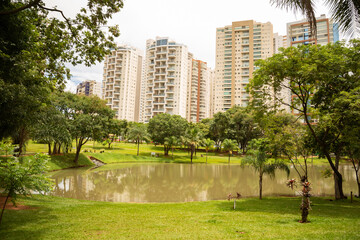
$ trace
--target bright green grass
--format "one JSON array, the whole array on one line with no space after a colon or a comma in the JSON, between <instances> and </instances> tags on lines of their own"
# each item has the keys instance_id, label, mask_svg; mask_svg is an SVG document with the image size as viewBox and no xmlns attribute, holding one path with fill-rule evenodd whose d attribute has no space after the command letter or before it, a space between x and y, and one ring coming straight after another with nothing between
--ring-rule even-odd
<instances>
[{"instance_id":1,"label":"bright green grass","mask_svg":"<svg viewBox=\"0 0 360 240\"><path fill-rule=\"evenodd\" d=\"M0 232L1 239L121 239L325 239L360 239L360 203L358 199L353 204L348 200L331 202L323 198L313 198L313 208L309 216L310 223L304 224L298 223L300 216L299 208L300 198L266 198L262 200L251 198L237 200L237 210L232 210L232 202L224 201L193 202L189 203L139 204L95 202L44 196L36 196L32 199L21 199L21 203L37 207L37 209L20 211L6 210Z\"/></svg>"},{"instance_id":2,"label":"bright green grass","mask_svg":"<svg viewBox=\"0 0 360 240\"><path fill-rule=\"evenodd\" d=\"M142 162L163 162L186 163L190 163L190 153L184 150L175 149L173 158L170 150L169 156L164 156L163 147L162 145L155 146L152 144L140 144L140 153L137 157L137 144L118 142L112 144L110 149L99 143L94 143L90 141L84 145L82 149L83 154L87 156L92 156L106 163ZM208 152L208 163L213 164L228 164L228 154L226 153ZM30 141L27 147L27 153L42 152L47 152L47 146L44 144L40 144ZM193 156L193 163L206 163L206 154L203 150L196 153L198 154ZM326 159L310 158L309 163L326 165L328 163ZM230 164L241 164L242 155L235 155L230 158ZM51 165L51 169L59 169L61 166L60 161L53 159L57 162ZM85 158L83 158L82 162L79 162L79 165L88 165L92 163ZM72 167L71 161L66 160L66 163L64 167ZM151 157L152 152L160 156L158 157ZM89 150L92 152L84 152ZM104 153L100 153L100 151L104 151Z\"/></svg>"}]
</instances>

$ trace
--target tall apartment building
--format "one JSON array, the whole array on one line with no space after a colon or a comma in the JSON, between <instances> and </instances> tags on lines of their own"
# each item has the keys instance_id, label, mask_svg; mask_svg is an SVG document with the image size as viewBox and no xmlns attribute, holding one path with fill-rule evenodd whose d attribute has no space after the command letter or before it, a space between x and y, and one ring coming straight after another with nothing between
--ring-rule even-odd
<instances>
[{"instance_id":1,"label":"tall apartment building","mask_svg":"<svg viewBox=\"0 0 360 240\"><path fill-rule=\"evenodd\" d=\"M288 46L295 46L301 44L307 45L310 44L318 44L322 45L335 42L339 40L339 26L332 19L328 18L323 13L320 17L316 18L317 30L317 34L316 38L311 34L309 21L303 20L287 23L287 40Z\"/></svg>"},{"instance_id":2,"label":"tall apartment building","mask_svg":"<svg viewBox=\"0 0 360 240\"><path fill-rule=\"evenodd\" d=\"M270 22L262 23L251 20L247 21L242 21L234 22L230 25L216 29L216 73L215 86L214 113L221 111L225 111L235 105L242 106L247 106L250 97L245 88L253 74L255 68L254 64L257 59L264 59L271 56L274 52L273 45L273 27Z\"/></svg>"},{"instance_id":3,"label":"tall apartment building","mask_svg":"<svg viewBox=\"0 0 360 240\"><path fill-rule=\"evenodd\" d=\"M210 107L209 118L213 118L215 107L215 78L215 70L209 69L210 87Z\"/></svg>"},{"instance_id":4,"label":"tall apartment building","mask_svg":"<svg viewBox=\"0 0 360 240\"><path fill-rule=\"evenodd\" d=\"M77 89L76 94L80 95L91 96L97 96L100 98L102 97L101 92L101 83L94 80L86 80L77 85Z\"/></svg>"},{"instance_id":5,"label":"tall apartment building","mask_svg":"<svg viewBox=\"0 0 360 240\"><path fill-rule=\"evenodd\" d=\"M190 73L188 85L188 96L187 119L190 122L198 122L205 118L210 117L210 104L211 84L210 79L211 75L211 70L207 67L207 63L200 60L191 59Z\"/></svg>"},{"instance_id":6,"label":"tall apartment building","mask_svg":"<svg viewBox=\"0 0 360 240\"><path fill-rule=\"evenodd\" d=\"M103 82L103 99L107 100L107 105L116 111L116 119L125 119L129 121L139 121L141 87L142 64L143 60L141 51L135 48L128 46L121 46L112 51L110 55L106 56L104 65Z\"/></svg>"},{"instance_id":7,"label":"tall apartment building","mask_svg":"<svg viewBox=\"0 0 360 240\"><path fill-rule=\"evenodd\" d=\"M145 109L143 113L143 121L146 122L151 118L160 113L166 113L179 115L186 118L187 102L187 92L189 69L189 54L187 46L175 42L169 39L169 38L157 37L156 40L149 39L146 44L145 75L144 79L145 89Z\"/></svg>"},{"instance_id":8,"label":"tall apartment building","mask_svg":"<svg viewBox=\"0 0 360 240\"><path fill-rule=\"evenodd\" d=\"M279 48L287 48L287 36L279 35L278 33L274 33L273 42L273 47L274 53L279 53Z\"/></svg>"}]
</instances>

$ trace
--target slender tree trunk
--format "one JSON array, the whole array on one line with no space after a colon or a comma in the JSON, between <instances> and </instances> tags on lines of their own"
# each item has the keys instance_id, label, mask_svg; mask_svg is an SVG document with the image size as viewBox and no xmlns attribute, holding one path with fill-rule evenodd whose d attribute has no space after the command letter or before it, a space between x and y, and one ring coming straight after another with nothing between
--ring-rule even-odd
<instances>
[{"instance_id":1,"label":"slender tree trunk","mask_svg":"<svg viewBox=\"0 0 360 240\"><path fill-rule=\"evenodd\" d=\"M259 199L262 200L262 185L263 175L261 171L262 171L260 168L259 179Z\"/></svg>"},{"instance_id":2,"label":"slender tree trunk","mask_svg":"<svg viewBox=\"0 0 360 240\"><path fill-rule=\"evenodd\" d=\"M193 162L193 155L195 146L191 145L191 165Z\"/></svg>"},{"instance_id":3,"label":"slender tree trunk","mask_svg":"<svg viewBox=\"0 0 360 240\"><path fill-rule=\"evenodd\" d=\"M230 163L230 155L231 155L229 151L228 162L229 165Z\"/></svg>"},{"instance_id":4,"label":"slender tree trunk","mask_svg":"<svg viewBox=\"0 0 360 240\"><path fill-rule=\"evenodd\" d=\"M173 155L174 151L174 148L172 146L172 159L174 159L174 153Z\"/></svg>"},{"instance_id":5,"label":"slender tree trunk","mask_svg":"<svg viewBox=\"0 0 360 240\"><path fill-rule=\"evenodd\" d=\"M58 143L54 142L53 150L53 154L57 154L57 144Z\"/></svg>"},{"instance_id":6,"label":"slender tree trunk","mask_svg":"<svg viewBox=\"0 0 360 240\"><path fill-rule=\"evenodd\" d=\"M206 150L206 164L207 162L208 154L208 150Z\"/></svg>"},{"instance_id":7,"label":"slender tree trunk","mask_svg":"<svg viewBox=\"0 0 360 240\"><path fill-rule=\"evenodd\" d=\"M63 144L59 143L58 149L57 153L60 154L61 152L61 145Z\"/></svg>"},{"instance_id":8,"label":"slender tree trunk","mask_svg":"<svg viewBox=\"0 0 360 240\"><path fill-rule=\"evenodd\" d=\"M355 171L356 179L358 187L358 195L360 198L360 187L359 172L358 174L360 166L360 162L359 160L357 167L355 161L356 160L352 159L352 163Z\"/></svg>"},{"instance_id":9,"label":"slender tree trunk","mask_svg":"<svg viewBox=\"0 0 360 240\"><path fill-rule=\"evenodd\" d=\"M48 154L51 155L52 154L51 151L51 145L52 144L48 143Z\"/></svg>"},{"instance_id":10,"label":"slender tree trunk","mask_svg":"<svg viewBox=\"0 0 360 240\"><path fill-rule=\"evenodd\" d=\"M137 146L138 144L137 149L137 156L139 156L139 148L140 142L138 137L137 142L138 142Z\"/></svg>"},{"instance_id":11,"label":"slender tree trunk","mask_svg":"<svg viewBox=\"0 0 360 240\"><path fill-rule=\"evenodd\" d=\"M340 183L339 177L335 174L334 175L334 179L335 195L335 199L342 199L343 197L342 198L342 194L341 192L340 194L340 189L341 191L342 191L342 187L341 188L339 187L343 185L342 184L342 180ZM337 153L335 156L335 167L338 172L340 157Z\"/></svg>"},{"instance_id":12,"label":"slender tree trunk","mask_svg":"<svg viewBox=\"0 0 360 240\"><path fill-rule=\"evenodd\" d=\"M10 191L11 192L10 190L5 200L2 210L0 217L0 227L1 225L3 215L7 202L10 195Z\"/></svg>"}]
</instances>

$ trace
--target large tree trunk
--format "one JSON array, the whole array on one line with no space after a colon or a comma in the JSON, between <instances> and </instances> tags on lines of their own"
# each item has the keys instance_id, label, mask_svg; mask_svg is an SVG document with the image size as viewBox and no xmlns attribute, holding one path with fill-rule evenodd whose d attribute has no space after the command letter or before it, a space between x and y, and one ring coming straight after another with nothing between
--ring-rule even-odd
<instances>
[{"instance_id":1,"label":"large tree trunk","mask_svg":"<svg viewBox=\"0 0 360 240\"><path fill-rule=\"evenodd\" d=\"M259 177L259 199L262 200L262 185L263 175L261 171L263 170L260 170Z\"/></svg>"},{"instance_id":2,"label":"large tree trunk","mask_svg":"<svg viewBox=\"0 0 360 240\"><path fill-rule=\"evenodd\" d=\"M5 200L2 210L0 217L0 226L1 224L3 215L7 202L10 195L10 190Z\"/></svg>"}]
</instances>

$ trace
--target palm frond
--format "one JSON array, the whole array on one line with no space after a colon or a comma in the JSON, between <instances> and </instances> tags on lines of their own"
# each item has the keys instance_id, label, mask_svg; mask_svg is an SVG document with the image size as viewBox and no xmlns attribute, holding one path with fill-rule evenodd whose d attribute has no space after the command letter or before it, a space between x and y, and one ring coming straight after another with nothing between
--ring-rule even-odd
<instances>
[{"instance_id":1,"label":"palm frond","mask_svg":"<svg viewBox=\"0 0 360 240\"><path fill-rule=\"evenodd\" d=\"M325 0L325 4L330 8L330 11L335 22L339 23L340 29L346 35L350 37L355 37L360 34L360 0Z\"/></svg>"},{"instance_id":2,"label":"palm frond","mask_svg":"<svg viewBox=\"0 0 360 240\"><path fill-rule=\"evenodd\" d=\"M295 13L300 12L304 15L305 15L310 25L311 32L312 36L316 36L317 28L316 30L316 26L315 7L314 0L270 0L270 3L275 6L288 11L292 11ZM335 1L337 0L332 0ZM356 1L358 0L353 0Z\"/></svg>"}]
</instances>

